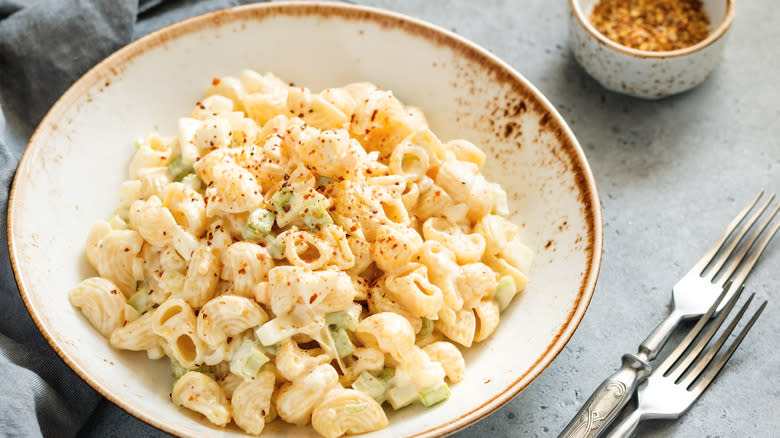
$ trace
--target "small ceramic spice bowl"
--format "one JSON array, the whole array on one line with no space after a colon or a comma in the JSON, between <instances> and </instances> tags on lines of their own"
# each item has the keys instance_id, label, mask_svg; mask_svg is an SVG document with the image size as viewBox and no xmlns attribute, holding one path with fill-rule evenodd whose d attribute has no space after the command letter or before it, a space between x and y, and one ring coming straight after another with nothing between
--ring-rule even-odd
<instances>
[{"instance_id":1,"label":"small ceramic spice bowl","mask_svg":"<svg viewBox=\"0 0 780 438\"><path fill-rule=\"evenodd\" d=\"M570 0L571 9L570 26L570 43L576 59L589 74L608 89L625 94L646 99L657 99L689 90L705 80L715 69L719 63L725 46L725 37L735 15L734 0L702 0L702 6L710 21L710 31L706 38L690 46L672 51L652 51L640 50L620 44L608 38L594 27L589 18L598 0Z\"/></svg>"}]
</instances>

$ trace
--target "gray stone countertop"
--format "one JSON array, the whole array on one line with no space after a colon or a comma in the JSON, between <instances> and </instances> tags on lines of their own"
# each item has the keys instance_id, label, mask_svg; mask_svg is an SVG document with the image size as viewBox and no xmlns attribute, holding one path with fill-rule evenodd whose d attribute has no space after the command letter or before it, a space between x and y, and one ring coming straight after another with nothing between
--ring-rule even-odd
<instances>
[{"instance_id":1,"label":"gray stone countertop","mask_svg":"<svg viewBox=\"0 0 780 438\"><path fill-rule=\"evenodd\" d=\"M599 383L619 366L621 354L635 351L638 344L670 311L671 287L705 251L733 216L761 189L780 193L780 35L780 11L772 0L739 1L722 63L709 79L688 93L658 101L643 101L606 91L579 67L567 45L569 5L567 1L461 1L371 0L361 2L418 17L454 31L498 55L537 86L561 112L582 144L595 175L602 201L604 225L604 249L600 278L588 311L568 345L540 377L500 410L452 436L556 437ZM771 301L764 314L713 385L679 421L649 421L639 426L638 437L771 437L780 435L780 341L780 318L775 317L780 300L780 236L766 252L746 284L748 289ZM83 437L135 436L167 436L136 420L105 400L82 432Z\"/></svg>"}]
</instances>

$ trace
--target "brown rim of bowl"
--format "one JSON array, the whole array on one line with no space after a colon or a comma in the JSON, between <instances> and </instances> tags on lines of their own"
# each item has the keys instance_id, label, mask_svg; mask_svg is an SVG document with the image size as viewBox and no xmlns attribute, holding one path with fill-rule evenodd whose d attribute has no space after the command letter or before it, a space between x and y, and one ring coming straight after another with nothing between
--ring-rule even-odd
<instances>
[{"instance_id":1,"label":"brown rim of bowl","mask_svg":"<svg viewBox=\"0 0 780 438\"><path fill-rule=\"evenodd\" d=\"M53 125L51 119L58 120L76 99L107 76L109 71L116 75L116 67L142 53L180 35L198 31L202 24L210 22L220 25L245 18L244 14L251 12L257 17L268 17L275 13L286 15L317 15L347 19L357 15L381 26L391 19L403 23L405 31L425 36L434 43L444 41L449 48L477 56L492 67L504 72L509 79L531 91L530 95L547 111L555 117L561 127L561 133L571 144L572 164L576 158L582 192L581 197L590 229L588 236L590 240L587 271L583 277L577 297L567 319L541 357L509 386L478 407L452 420L415 434L410 437L441 437L465 427L488 415L509 401L544 371L566 345L581 321L593 295L601 264L603 231L600 203L594 177L582 149L568 125L543 94L510 66L483 48L445 29L409 16L377 8L325 2L284 2L247 5L216 11L184 20L153 32L125 46L96 65L70 87L49 111L34 132L20 160L20 164L29 158L29 152L44 134L44 128ZM186 436L183 431L172 428L163 419L150 415L120 398L103 382L89 376L78 362L61 349L46 327L46 320L33 308L19 270L14 242L14 213L16 209L17 173L14 178L9 197L7 229L10 260L21 296L35 324L58 355L86 382L103 396L135 417L161 430L180 436Z\"/></svg>"},{"instance_id":2,"label":"brown rim of bowl","mask_svg":"<svg viewBox=\"0 0 780 438\"><path fill-rule=\"evenodd\" d=\"M703 40L691 46L671 51L647 51L631 48L618 43L608 38L593 27L588 18L585 16L578 0L569 0L573 13L585 30L605 45L613 49L622 53L643 58L654 58L659 59L685 56L703 49L716 41L725 35L732 23L735 15L735 5L734 0L726 0L727 3L724 17L718 27Z\"/></svg>"}]
</instances>

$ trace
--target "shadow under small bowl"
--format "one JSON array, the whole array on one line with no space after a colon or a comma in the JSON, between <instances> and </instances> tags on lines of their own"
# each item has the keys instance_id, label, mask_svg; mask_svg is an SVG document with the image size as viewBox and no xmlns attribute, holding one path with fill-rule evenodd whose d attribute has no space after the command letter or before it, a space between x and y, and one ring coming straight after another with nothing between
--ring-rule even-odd
<instances>
[{"instance_id":1,"label":"shadow under small bowl","mask_svg":"<svg viewBox=\"0 0 780 438\"><path fill-rule=\"evenodd\" d=\"M722 57L726 40L725 36L733 21L735 9L734 0L703 0L703 7L710 20L711 31L707 38L694 45L679 50L654 52L639 50L622 45L609 39L597 30L591 23L589 17L598 0L570 0L571 11L570 24L570 44L578 63L595 79L609 90L646 99L657 99L686 91L703 82L717 67Z\"/></svg>"}]
</instances>

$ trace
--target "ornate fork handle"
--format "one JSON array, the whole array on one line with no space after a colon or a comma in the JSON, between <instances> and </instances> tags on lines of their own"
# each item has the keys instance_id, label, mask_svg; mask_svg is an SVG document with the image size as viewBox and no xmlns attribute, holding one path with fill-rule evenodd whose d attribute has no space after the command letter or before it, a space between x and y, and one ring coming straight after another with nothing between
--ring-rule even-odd
<instances>
[{"instance_id":1,"label":"ornate fork handle","mask_svg":"<svg viewBox=\"0 0 780 438\"><path fill-rule=\"evenodd\" d=\"M579 412L559 436L559 438L593 438L599 436L618 414L631 397L637 385L645 379L651 372L651 367L641 355L625 354L622 358L622 367L610 377L605 380L587 401Z\"/></svg>"}]
</instances>

